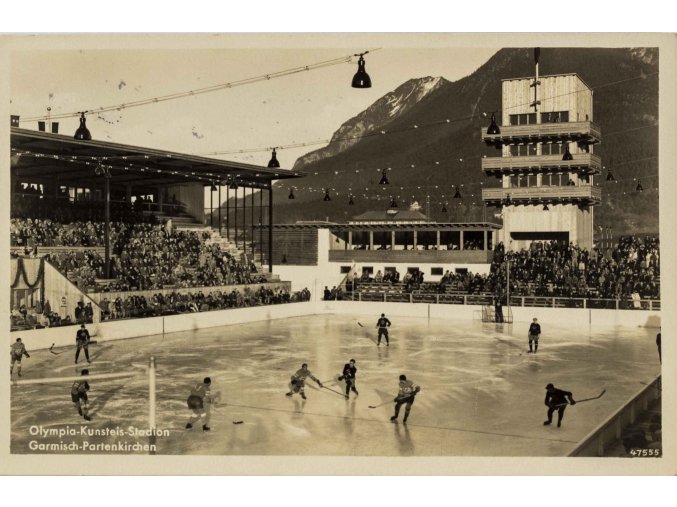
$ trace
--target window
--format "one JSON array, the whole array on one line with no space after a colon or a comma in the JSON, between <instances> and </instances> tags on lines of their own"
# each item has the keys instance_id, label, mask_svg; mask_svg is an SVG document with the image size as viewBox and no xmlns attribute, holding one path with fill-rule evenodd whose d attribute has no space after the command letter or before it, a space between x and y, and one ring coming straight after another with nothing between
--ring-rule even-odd
<instances>
[{"instance_id":1,"label":"window","mask_svg":"<svg viewBox=\"0 0 677 507\"><path fill-rule=\"evenodd\" d=\"M443 274L443 268L439 267L435 267L431 268L431 275L436 276L444 275Z\"/></svg>"},{"instance_id":2,"label":"window","mask_svg":"<svg viewBox=\"0 0 677 507\"><path fill-rule=\"evenodd\" d=\"M531 156L537 154L537 148L536 144L528 144L524 145L510 145L510 152L511 156Z\"/></svg>"},{"instance_id":3,"label":"window","mask_svg":"<svg viewBox=\"0 0 677 507\"><path fill-rule=\"evenodd\" d=\"M350 273L351 269L351 267L349 266L341 266L340 269L340 273L342 274L346 274Z\"/></svg>"},{"instance_id":4,"label":"window","mask_svg":"<svg viewBox=\"0 0 677 507\"><path fill-rule=\"evenodd\" d=\"M543 143L542 148L542 155L559 155L563 154L565 150L565 146L561 143Z\"/></svg>"},{"instance_id":5,"label":"window","mask_svg":"<svg viewBox=\"0 0 677 507\"><path fill-rule=\"evenodd\" d=\"M527 113L525 114L516 114L510 115L510 125L519 125L536 124L536 113Z\"/></svg>"},{"instance_id":6,"label":"window","mask_svg":"<svg viewBox=\"0 0 677 507\"><path fill-rule=\"evenodd\" d=\"M550 123L569 122L569 111L557 111L553 112L541 113L541 123Z\"/></svg>"},{"instance_id":7,"label":"window","mask_svg":"<svg viewBox=\"0 0 677 507\"><path fill-rule=\"evenodd\" d=\"M468 269L466 268L455 268L455 273L458 274L462 274L464 275L468 273Z\"/></svg>"},{"instance_id":8,"label":"window","mask_svg":"<svg viewBox=\"0 0 677 507\"><path fill-rule=\"evenodd\" d=\"M536 187L537 185L537 175L535 174L529 174L527 177L527 186L532 187Z\"/></svg>"},{"instance_id":9,"label":"window","mask_svg":"<svg viewBox=\"0 0 677 507\"><path fill-rule=\"evenodd\" d=\"M362 268L362 272L364 273L373 274L374 270L373 267L366 266Z\"/></svg>"},{"instance_id":10,"label":"window","mask_svg":"<svg viewBox=\"0 0 677 507\"><path fill-rule=\"evenodd\" d=\"M412 274L420 272L418 267L408 267L407 270L407 272Z\"/></svg>"}]
</instances>

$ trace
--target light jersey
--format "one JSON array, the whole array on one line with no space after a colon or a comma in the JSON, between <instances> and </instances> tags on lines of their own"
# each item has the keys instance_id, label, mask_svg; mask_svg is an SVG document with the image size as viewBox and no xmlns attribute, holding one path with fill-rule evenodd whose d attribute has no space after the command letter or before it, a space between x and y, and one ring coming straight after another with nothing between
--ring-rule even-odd
<instances>
[{"instance_id":1,"label":"light jersey","mask_svg":"<svg viewBox=\"0 0 677 507\"><path fill-rule=\"evenodd\" d=\"M199 398L204 400L205 398L209 399L211 394L210 386L202 382L196 384L191 391L190 395L199 397Z\"/></svg>"},{"instance_id":2,"label":"light jersey","mask_svg":"<svg viewBox=\"0 0 677 507\"><path fill-rule=\"evenodd\" d=\"M24 344L20 342L16 342L11 345L11 355L15 356L16 357L20 357L27 352L26 351Z\"/></svg>"},{"instance_id":3,"label":"light jersey","mask_svg":"<svg viewBox=\"0 0 677 507\"><path fill-rule=\"evenodd\" d=\"M539 324L537 323L532 323L530 326L529 330L529 334L534 335L538 335L541 333L541 329Z\"/></svg>"},{"instance_id":4,"label":"light jersey","mask_svg":"<svg viewBox=\"0 0 677 507\"><path fill-rule=\"evenodd\" d=\"M381 319L380 317L377 324L379 328L385 328L391 325L390 321L387 318L383 317Z\"/></svg>"},{"instance_id":5,"label":"light jersey","mask_svg":"<svg viewBox=\"0 0 677 507\"><path fill-rule=\"evenodd\" d=\"M398 397L403 398L408 397L416 393L417 389L421 388L409 380L405 380L407 381L400 382Z\"/></svg>"},{"instance_id":6,"label":"light jersey","mask_svg":"<svg viewBox=\"0 0 677 507\"><path fill-rule=\"evenodd\" d=\"M86 393L89 389L89 385L87 381L82 380L78 380L73 383L71 390L72 395L77 395L82 393Z\"/></svg>"},{"instance_id":7,"label":"light jersey","mask_svg":"<svg viewBox=\"0 0 677 507\"><path fill-rule=\"evenodd\" d=\"M307 368L305 371L302 367L293 376L296 381L305 382L306 378L310 377L312 379L317 382L318 381Z\"/></svg>"}]
</instances>

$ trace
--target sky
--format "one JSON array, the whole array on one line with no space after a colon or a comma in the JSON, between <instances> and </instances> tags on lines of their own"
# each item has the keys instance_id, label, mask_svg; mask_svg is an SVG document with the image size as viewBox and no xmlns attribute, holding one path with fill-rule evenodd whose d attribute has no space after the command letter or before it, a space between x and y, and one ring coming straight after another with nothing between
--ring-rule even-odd
<instances>
[{"instance_id":1,"label":"sky","mask_svg":"<svg viewBox=\"0 0 677 507\"><path fill-rule=\"evenodd\" d=\"M204 94L96 115L88 115L87 125L94 139L186 153L205 154L219 158L267 166L271 152L214 155L210 153L272 147L329 139L340 125L410 78L437 76L454 81L470 74L489 59L498 49L489 47L440 47L439 43L424 48L419 41L411 47L394 46L391 39L380 45L372 39L363 41L355 37L317 48L322 39L310 35L291 43L297 47L276 47L275 40L252 48L244 47L145 49L142 43L127 49L41 49L12 52L10 72L10 113L26 118L46 115L48 106L53 114L85 110L196 89L309 65L373 49L366 57L366 69L372 80L372 89L353 89L350 84L357 67L356 61ZM307 147L279 150L278 157L283 168L292 168L295 158L324 144ZM76 117L60 120L60 134L73 134L79 125ZM21 128L37 129L37 121L21 122Z\"/></svg>"}]
</instances>

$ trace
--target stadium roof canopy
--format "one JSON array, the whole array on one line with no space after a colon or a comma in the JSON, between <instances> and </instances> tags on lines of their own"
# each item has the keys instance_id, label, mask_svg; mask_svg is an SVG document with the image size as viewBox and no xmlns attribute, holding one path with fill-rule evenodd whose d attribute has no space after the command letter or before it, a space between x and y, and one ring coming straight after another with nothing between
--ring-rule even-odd
<instances>
[{"instance_id":1,"label":"stadium roof canopy","mask_svg":"<svg viewBox=\"0 0 677 507\"><path fill-rule=\"evenodd\" d=\"M241 187L268 188L272 181L305 176L301 172L277 168L271 168L193 155L95 140L77 140L70 136L12 127L11 132L12 169L13 175L27 182L39 183L56 179L62 186L84 186L85 183L101 179L96 170L100 165L111 173L111 183L155 186L199 182L206 184L227 184L234 182Z\"/></svg>"}]
</instances>

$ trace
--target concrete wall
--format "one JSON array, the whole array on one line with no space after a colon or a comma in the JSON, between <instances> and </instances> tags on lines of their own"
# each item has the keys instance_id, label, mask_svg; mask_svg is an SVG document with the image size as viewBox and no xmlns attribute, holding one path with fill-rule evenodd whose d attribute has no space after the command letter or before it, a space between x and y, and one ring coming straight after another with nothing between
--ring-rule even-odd
<instances>
[{"instance_id":1,"label":"concrete wall","mask_svg":"<svg viewBox=\"0 0 677 507\"><path fill-rule=\"evenodd\" d=\"M315 313L314 304L307 302L223 310L138 319L115 320L86 325L93 339L101 342L155 335L165 333L194 330L266 320L302 316ZM64 346L74 346L75 336L79 326L74 325L54 328L11 332L11 340L12 344L17 337L21 337L28 350L47 349L53 344L57 347Z\"/></svg>"},{"instance_id":2,"label":"concrete wall","mask_svg":"<svg viewBox=\"0 0 677 507\"><path fill-rule=\"evenodd\" d=\"M176 332L194 330L268 320L318 314L363 315L375 322L380 313L396 316L458 320L480 320L482 306L460 305L335 301L317 301L224 310L139 319L108 321L87 326L93 339L101 342ZM659 327L661 320L660 313L640 310L632 311L536 308L517 308L512 309L515 324L527 325L536 316L542 323L555 320L571 322L573 326L580 327L592 326ZM54 328L11 332L11 343L19 336L26 344L28 350L45 349L51 346L72 346L75 342L75 335L78 325Z\"/></svg>"}]
</instances>

